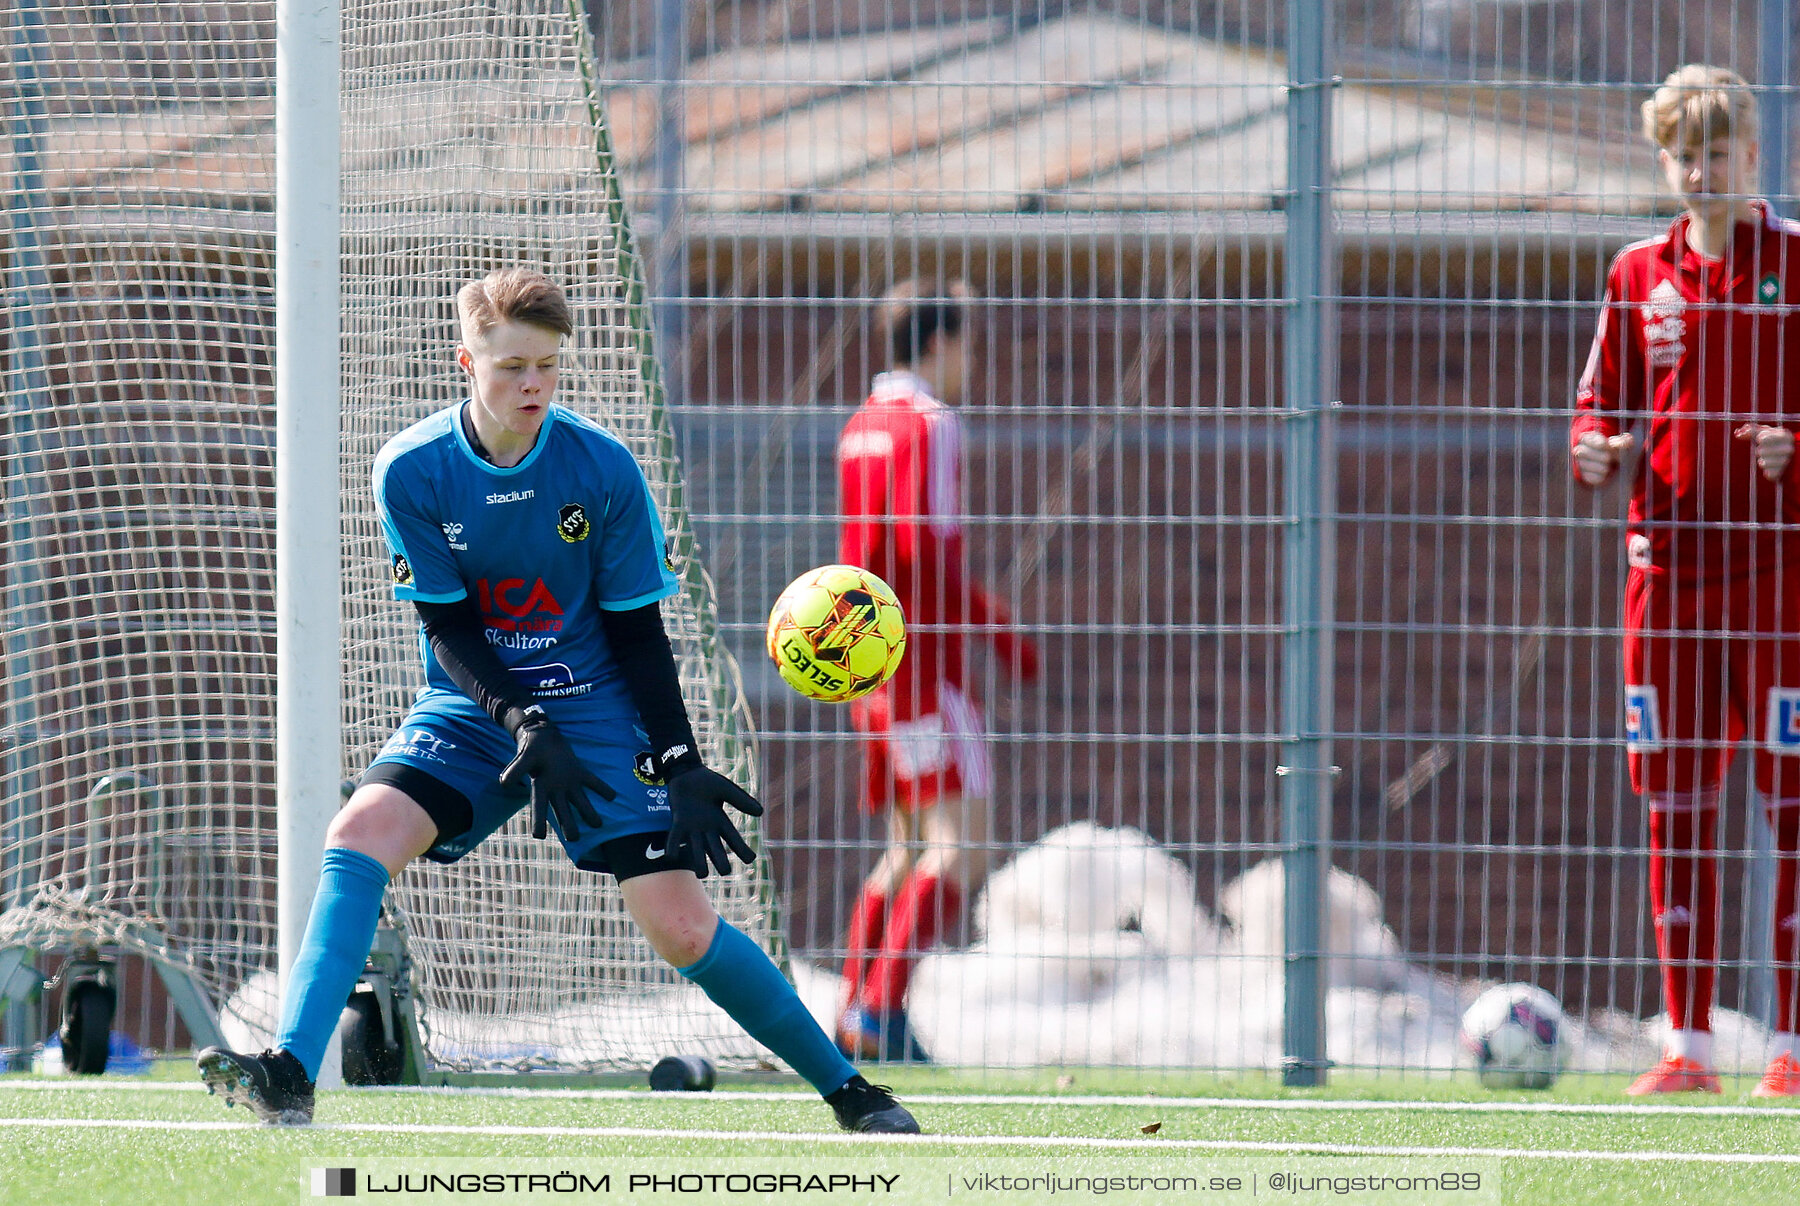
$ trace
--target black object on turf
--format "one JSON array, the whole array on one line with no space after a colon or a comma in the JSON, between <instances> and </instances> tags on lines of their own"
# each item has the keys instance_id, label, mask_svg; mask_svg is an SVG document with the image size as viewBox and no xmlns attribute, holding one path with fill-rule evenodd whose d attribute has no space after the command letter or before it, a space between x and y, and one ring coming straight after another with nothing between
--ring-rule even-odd
<instances>
[{"instance_id":1,"label":"black object on turf","mask_svg":"<svg viewBox=\"0 0 1800 1206\"><path fill-rule=\"evenodd\" d=\"M847 1131L880 1134L920 1134L920 1128L916 1120L894 1097L890 1087L870 1084L862 1075L856 1075L842 1087L825 1098L832 1108L840 1126Z\"/></svg>"},{"instance_id":2,"label":"black object on turf","mask_svg":"<svg viewBox=\"0 0 1800 1206\"><path fill-rule=\"evenodd\" d=\"M608 800L616 799L616 792L585 766L541 708L535 706L527 709L514 730L518 753L499 775L500 784L513 787L529 776L532 811L532 833L537 839L548 836L547 814L553 810L565 839L575 842L585 826L598 829L603 821L586 794L592 790Z\"/></svg>"},{"instance_id":3,"label":"black object on turf","mask_svg":"<svg viewBox=\"0 0 1800 1206\"><path fill-rule=\"evenodd\" d=\"M696 762L668 779L667 786L671 815L669 837L671 848L678 849L691 844L703 855L698 876L706 878L708 861L722 874L730 874L732 869L727 849L736 853L745 866L755 861L756 854L723 810L726 802L748 816L761 816L764 810L760 802L728 778Z\"/></svg>"},{"instance_id":4,"label":"black object on turf","mask_svg":"<svg viewBox=\"0 0 1800 1206\"><path fill-rule=\"evenodd\" d=\"M338 1032L342 1054L342 1071L346 1083L359 1086L394 1085L401 1083L403 1059L399 1044L386 1032L379 1001L373 991L352 992L340 1017Z\"/></svg>"},{"instance_id":5,"label":"black object on turf","mask_svg":"<svg viewBox=\"0 0 1800 1206\"><path fill-rule=\"evenodd\" d=\"M227 1106L243 1104L267 1125L305 1125L311 1123L314 1107L314 1085L297 1058L284 1049L251 1055L237 1053L213 1045L198 1053L195 1060L210 1094L223 1092Z\"/></svg>"},{"instance_id":6,"label":"black object on turf","mask_svg":"<svg viewBox=\"0 0 1800 1206\"><path fill-rule=\"evenodd\" d=\"M116 1009L116 993L110 983L88 980L71 983L66 989L62 1007L62 1018L58 1033L65 1069L74 1074L97 1075L104 1072L109 1052L110 1028Z\"/></svg>"},{"instance_id":7,"label":"black object on turf","mask_svg":"<svg viewBox=\"0 0 1800 1206\"><path fill-rule=\"evenodd\" d=\"M665 1092L683 1091L700 1092L713 1090L716 1080L716 1071L711 1061L700 1055L666 1056L652 1068L649 1075L649 1084L652 1091Z\"/></svg>"}]
</instances>

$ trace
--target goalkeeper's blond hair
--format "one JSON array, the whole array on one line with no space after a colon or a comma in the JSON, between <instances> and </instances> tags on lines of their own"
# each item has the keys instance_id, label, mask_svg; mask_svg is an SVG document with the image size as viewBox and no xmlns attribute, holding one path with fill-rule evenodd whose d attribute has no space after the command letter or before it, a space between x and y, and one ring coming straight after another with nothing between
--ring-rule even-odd
<instances>
[{"instance_id":1,"label":"goalkeeper's blond hair","mask_svg":"<svg viewBox=\"0 0 1800 1206\"><path fill-rule=\"evenodd\" d=\"M503 322L520 322L555 332L564 337L571 335L574 329L572 313L564 292L556 282L538 270L521 267L512 267L492 271L479 280L466 283L457 294L456 305L463 341L469 345Z\"/></svg>"}]
</instances>

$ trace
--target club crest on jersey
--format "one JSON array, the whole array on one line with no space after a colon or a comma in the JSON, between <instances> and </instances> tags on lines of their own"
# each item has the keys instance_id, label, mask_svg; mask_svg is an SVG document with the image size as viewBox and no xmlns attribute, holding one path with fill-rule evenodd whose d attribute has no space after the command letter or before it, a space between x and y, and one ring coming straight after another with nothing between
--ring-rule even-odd
<instances>
[{"instance_id":1,"label":"club crest on jersey","mask_svg":"<svg viewBox=\"0 0 1800 1206\"><path fill-rule=\"evenodd\" d=\"M586 540L591 530L584 508L578 503L567 503L560 510L557 525L558 534L566 543L574 543Z\"/></svg>"},{"instance_id":2,"label":"club crest on jersey","mask_svg":"<svg viewBox=\"0 0 1800 1206\"><path fill-rule=\"evenodd\" d=\"M1768 698L1766 743L1769 747L1790 752L1800 749L1800 689L1792 688L1774 687L1769 690Z\"/></svg>"},{"instance_id":3,"label":"club crest on jersey","mask_svg":"<svg viewBox=\"0 0 1800 1206\"><path fill-rule=\"evenodd\" d=\"M1625 719L1627 752L1640 754L1660 752L1662 745L1658 688L1653 685L1628 685L1626 686Z\"/></svg>"},{"instance_id":4,"label":"club crest on jersey","mask_svg":"<svg viewBox=\"0 0 1800 1206\"><path fill-rule=\"evenodd\" d=\"M1663 280L1652 289L1646 302L1639 307L1648 360L1652 366L1667 367L1676 364L1686 350L1683 338L1686 332L1685 300L1671 282Z\"/></svg>"},{"instance_id":5,"label":"club crest on jersey","mask_svg":"<svg viewBox=\"0 0 1800 1206\"><path fill-rule=\"evenodd\" d=\"M641 783L651 786L661 786L664 782L659 770L653 753L649 751L641 751L634 756L634 773Z\"/></svg>"},{"instance_id":6,"label":"club crest on jersey","mask_svg":"<svg viewBox=\"0 0 1800 1206\"><path fill-rule=\"evenodd\" d=\"M414 577L411 565L406 557L396 553L392 558L391 573L393 583L398 586L409 586L413 584Z\"/></svg>"},{"instance_id":7,"label":"club crest on jersey","mask_svg":"<svg viewBox=\"0 0 1800 1206\"><path fill-rule=\"evenodd\" d=\"M1779 275L1772 271L1763 275L1759 281L1757 288L1757 295L1759 302L1766 304L1775 302L1781 293L1781 285Z\"/></svg>"}]
</instances>

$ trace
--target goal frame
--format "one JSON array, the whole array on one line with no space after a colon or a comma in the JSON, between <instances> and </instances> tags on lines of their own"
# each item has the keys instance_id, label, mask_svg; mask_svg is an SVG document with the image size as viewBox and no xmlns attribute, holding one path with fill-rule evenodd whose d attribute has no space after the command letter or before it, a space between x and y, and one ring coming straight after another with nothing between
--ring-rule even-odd
<instances>
[{"instance_id":1,"label":"goal frame","mask_svg":"<svg viewBox=\"0 0 1800 1206\"><path fill-rule=\"evenodd\" d=\"M340 90L341 0L276 0L276 100L275 385L276 409L276 760L278 982L284 995L317 887L327 827L339 805L339 770L343 747L341 656L342 565L339 491L341 372L340 319ZM329 1087L341 1081L340 1048L330 1042L317 1083Z\"/></svg>"}]
</instances>

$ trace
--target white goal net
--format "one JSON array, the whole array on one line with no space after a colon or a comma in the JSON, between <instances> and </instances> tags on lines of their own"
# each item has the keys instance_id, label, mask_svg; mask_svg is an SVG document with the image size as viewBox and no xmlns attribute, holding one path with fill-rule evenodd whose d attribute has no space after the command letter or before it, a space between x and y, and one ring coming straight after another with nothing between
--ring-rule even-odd
<instances>
[{"instance_id":1,"label":"white goal net","mask_svg":"<svg viewBox=\"0 0 1800 1206\"><path fill-rule=\"evenodd\" d=\"M594 415L636 451L659 501L686 591L663 608L708 763L755 789L755 765L734 664L717 643L710 585L699 563L653 350L643 271L632 244L598 95L581 4L551 0L464 5L417 2L399 19L388 4L345 4L343 60L344 477L348 744L352 770L372 757L409 701L418 677L415 616L389 599L387 560L367 483L372 457L389 435L460 395L451 300L459 283L496 265L534 264L564 283L577 310L577 332L561 385L563 402ZM419 864L400 879L395 894L406 913L434 1061L453 1066L604 1066L652 1060L675 1045L721 1057L754 1058L755 1046L652 953L637 934L609 881L573 870L557 844L530 839L523 815L454 868ZM721 881L709 880L724 914L769 948L778 942L764 866Z\"/></svg>"},{"instance_id":2,"label":"white goal net","mask_svg":"<svg viewBox=\"0 0 1800 1206\"><path fill-rule=\"evenodd\" d=\"M276 881L274 793L273 3L212 4L206 28L176 29L161 5L110 6L32 0L5 12L4 281L5 762L0 791L0 950L27 951L47 968L69 947L96 946L181 967L225 1010L228 1036L272 1028ZM421 677L413 614L391 599L367 474L381 443L416 419L460 398L451 299L459 283L501 264L537 265L565 283L579 315L561 401L596 417L633 447L658 497L685 591L663 607L708 762L755 789L756 764L733 662L717 645L710 585L698 558L653 353L644 288L610 155L582 4L558 0L400 4L344 0L342 28L342 481L343 512L345 761L318 774L356 775L402 716ZM457 867L415 866L389 894L409 936L428 1060L434 1067L598 1069L642 1064L674 1048L749 1062L761 1053L639 940L609 880L573 871L556 844L530 840L522 817ZM765 868L710 882L723 913L779 957L784 955Z\"/></svg>"}]
</instances>

